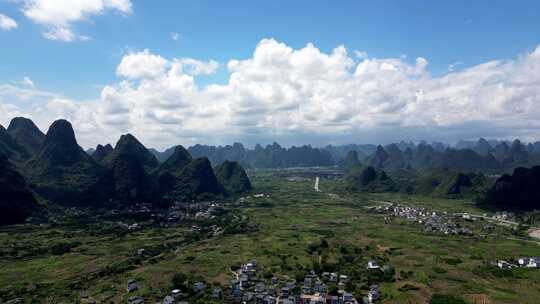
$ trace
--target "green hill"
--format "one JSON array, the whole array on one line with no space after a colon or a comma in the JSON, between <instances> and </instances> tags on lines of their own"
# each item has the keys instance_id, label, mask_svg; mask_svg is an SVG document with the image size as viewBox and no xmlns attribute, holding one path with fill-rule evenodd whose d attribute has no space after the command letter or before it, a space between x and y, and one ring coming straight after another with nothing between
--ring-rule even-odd
<instances>
[{"instance_id":1,"label":"green hill","mask_svg":"<svg viewBox=\"0 0 540 304\"><path fill-rule=\"evenodd\" d=\"M500 207L513 209L536 210L540 209L540 166L536 166L531 168L525 168L521 167L515 169L512 175L506 174L500 177L489 191L486 196L485 202L491 205Z\"/></svg>"},{"instance_id":2,"label":"green hill","mask_svg":"<svg viewBox=\"0 0 540 304\"><path fill-rule=\"evenodd\" d=\"M29 182L38 194L52 201L61 203L77 205L87 203L84 202L103 173L103 169L78 145L75 136L72 126L67 120L57 120L50 126L43 144L37 155L36 155L25 164L24 170Z\"/></svg>"},{"instance_id":3,"label":"green hill","mask_svg":"<svg viewBox=\"0 0 540 304\"><path fill-rule=\"evenodd\" d=\"M339 162L339 166L343 169L348 170L355 167L360 165L360 163L357 151L352 150L348 152L344 159Z\"/></svg>"},{"instance_id":4,"label":"green hill","mask_svg":"<svg viewBox=\"0 0 540 304\"><path fill-rule=\"evenodd\" d=\"M22 223L38 207L37 202L28 188L24 179L15 169L4 154L0 153L0 226L4 225Z\"/></svg>"},{"instance_id":5,"label":"green hill","mask_svg":"<svg viewBox=\"0 0 540 304\"><path fill-rule=\"evenodd\" d=\"M103 191L107 194L108 198L122 204L136 203L153 201L155 198L155 183L151 176L149 171L157 167L158 163L156 158L132 135L128 134L121 136L114 149L103 161L107 168L107 174L100 183L103 187Z\"/></svg>"},{"instance_id":6,"label":"green hill","mask_svg":"<svg viewBox=\"0 0 540 304\"><path fill-rule=\"evenodd\" d=\"M192 157L190 154L183 146L179 145L174 148L173 154L162 163L159 167L159 172L167 172L171 173L175 175L179 175L184 168L192 161Z\"/></svg>"},{"instance_id":7,"label":"green hill","mask_svg":"<svg viewBox=\"0 0 540 304\"><path fill-rule=\"evenodd\" d=\"M107 144L104 146L100 144L99 144L91 155L94 160L98 162L100 162L108 156L113 152L113 147L109 144Z\"/></svg>"},{"instance_id":8,"label":"green hill","mask_svg":"<svg viewBox=\"0 0 540 304\"><path fill-rule=\"evenodd\" d=\"M433 196L440 197L452 197L456 198L463 197L475 198L483 194L489 188L490 184L489 180L482 174L470 173L463 173L446 169L436 169L419 172L416 177L412 178L407 186L406 191L410 193Z\"/></svg>"},{"instance_id":9,"label":"green hill","mask_svg":"<svg viewBox=\"0 0 540 304\"><path fill-rule=\"evenodd\" d=\"M141 143L131 134L127 134L121 136L114 149L112 153L111 153L104 159L104 163L108 166L112 166L112 162L119 157L119 153L120 154L128 155L143 166L145 170L150 171L158 167L159 163L155 156Z\"/></svg>"},{"instance_id":10,"label":"green hill","mask_svg":"<svg viewBox=\"0 0 540 304\"><path fill-rule=\"evenodd\" d=\"M382 170L378 170L371 166L364 167L362 166L357 166L350 171L345 178L346 188L353 191L372 192L383 192L396 191L397 187L396 183Z\"/></svg>"},{"instance_id":11,"label":"green hill","mask_svg":"<svg viewBox=\"0 0 540 304\"><path fill-rule=\"evenodd\" d=\"M18 144L25 148L26 150L32 154L37 154L45 140L45 136L34 123L32 120L22 117L17 117L12 119L7 130L10 135L16 140Z\"/></svg>"},{"instance_id":12,"label":"green hill","mask_svg":"<svg viewBox=\"0 0 540 304\"><path fill-rule=\"evenodd\" d=\"M9 159L15 162L19 162L19 163L24 161L30 157L30 153L13 138L7 131L4 127L0 125L0 153L2 153Z\"/></svg>"},{"instance_id":13,"label":"green hill","mask_svg":"<svg viewBox=\"0 0 540 304\"><path fill-rule=\"evenodd\" d=\"M210 198L223 195L224 191L223 186L218 181L208 159L203 157L195 159L186 166L178 176L175 176L173 190L166 194L171 198L180 199Z\"/></svg>"},{"instance_id":14,"label":"green hill","mask_svg":"<svg viewBox=\"0 0 540 304\"><path fill-rule=\"evenodd\" d=\"M244 169L238 162L232 161L225 161L220 165L215 168L215 173L218 180L224 187L227 193L233 194L237 194L245 192L251 190L251 183Z\"/></svg>"}]
</instances>

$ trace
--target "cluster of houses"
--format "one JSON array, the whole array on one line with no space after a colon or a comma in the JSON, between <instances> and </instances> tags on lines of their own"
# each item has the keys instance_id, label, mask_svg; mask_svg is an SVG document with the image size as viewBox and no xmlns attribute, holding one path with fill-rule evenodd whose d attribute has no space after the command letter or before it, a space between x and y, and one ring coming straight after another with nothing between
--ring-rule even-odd
<instances>
[{"instance_id":1,"label":"cluster of houses","mask_svg":"<svg viewBox=\"0 0 540 304\"><path fill-rule=\"evenodd\" d=\"M223 207L223 203L218 201L202 201L200 202L193 201L189 202L175 202L166 212L165 217L167 222L171 223L175 223L184 220L204 220L211 219L215 218L215 211L219 208Z\"/></svg>"},{"instance_id":2,"label":"cluster of houses","mask_svg":"<svg viewBox=\"0 0 540 304\"><path fill-rule=\"evenodd\" d=\"M526 268L540 268L540 259L537 257L522 257L517 260L517 264L506 260L499 260L496 262L496 266L501 269L509 269L521 267Z\"/></svg>"},{"instance_id":3,"label":"cluster of houses","mask_svg":"<svg viewBox=\"0 0 540 304\"><path fill-rule=\"evenodd\" d=\"M256 199L268 198L270 196L267 194L261 193L257 193L257 194L246 196L240 197L235 203L235 205L241 205L249 201L249 200Z\"/></svg>"},{"instance_id":4,"label":"cluster of houses","mask_svg":"<svg viewBox=\"0 0 540 304\"><path fill-rule=\"evenodd\" d=\"M192 287L192 294L209 296L215 301L227 303L285 304L368 304L377 303L380 298L379 286L375 283L371 286L368 294L359 302L351 293L346 291L345 287L349 280L348 276L336 273L324 272L320 276L312 272L304 277L300 283L293 279L273 277L269 279L265 279L260 275L259 266L256 260L251 260L234 272L234 278L231 282L229 292L225 293L220 287L210 288L203 282L195 282ZM187 304L188 295L183 294L179 289L174 289L161 300L160 304ZM129 279L127 285L128 294L138 289L135 279ZM144 299L139 296L129 297L128 304L139 304L144 303ZM370 261L366 268L372 270L383 270L376 261ZM330 291L329 286L336 286L337 290Z\"/></svg>"},{"instance_id":5,"label":"cluster of houses","mask_svg":"<svg viewBox=\"0 0 540 304\"><path fill-rule=\"evenodd\" d=\"M191 202L175 202L171 207L166 210L153 210L152 207L145 204L139 204L131 207L126 211L122 211L122 214L127 215L137 215L138 218L147 218L139 223L133 223L129 224L118 222L119 225L126 228L131 232L141 230L145 226L156 224L163 227L175 226L186 220L201 221L215 218L216 209L223 207L223 203L216 201L209 201L197 202L193 201ZM109 215L119 216L121 211L115 210L110 210Z\"/></svg>"},{"instance_id":6,"label":"cluster of houses","mask_svg":"<svg viewBox=\"0 0 540 304\"><path fill-rule=\"evenodd\" d=\"M290 176L292 177L287 177L286 180L290 182L301 182L310 181L311 179L307 177L295 176Z\"/></svg>"},{"instance_id":7,"label":"cluster of houses","mask_svg":"<svg viewBox=\"0 0 540 304\"><path fill-rule=\"evenodd\" d=\"M184 300L187 297L178 289L174 289L167 295L166 295L162 301L156 303L163 304L188 304L188 302ZM135 279L129 279L127 282L127 292L132 293L138 290L138 286ZM127 304L141 304L145 303L145 299L140 296L132 296L128 298ZM201 292L205 290L206 286L203 282L196 282L193 287L194 292Z\"/></svg>"},{"instance_id":8,"label":"cluster of houses","mask_svg":"<svg viewBox=\"0 0 540 304\"><path fill-rule=\"evenodd\" d=\"M213 236L216 236L222 233L223 233L223 228L217 225L204 226L204 227L197 225L192 225L190 231L194 233L209 232L211 232Z\"/></svg>"},{"instance_id":9,"label":"cluster of houses","mask_svg":"<svg viewBox=\"0 0 540 304\"><path fill-rule=\"evenodd\" d=\"M258 273L258 265L256 260L251 261L242 265L235 273L236 278L231 283L231 301L238 303L277 304L357 304L359 303L350 292L345 291L345 286L349 279L346 275L334 273L325 272L320 276L312 272L304 277L303 281L299 282L289 279L281 279L277 277L273 277L268 280L262 279ZM363 299L363 303L375 303L379 298L379 291L378 286L374 285L371 289L369 294ZM333 284L338 287L338 294L330 294L329 285ZM371 265L378 269L379 265Z\"/></svg>"},{"instance_id":10,"label":"cluster of houses","mask_svg":"<svg viewBox=\"0 0 540 304\"><path fill-rule=\"evenodd\" d=\"M496 220L515 221L516 218L514 213L505 211L501 211L503 212L497 212L491 217Z\"/></svg>"},{"instance_id":11,"label":"cluster of houses","mask_svg":"<svg viewBox=\"0 0 540 304\"><path fill-rule=\"evenodd\" d=\"M458 218L446 212L440 212L420 207L414 207L398 204L385 204L383 205L379 205L373 208L375 212L386 214L385 221L388 221L391 217L400 218L415 222L424 226L424 231L430 233L440 233L446 235L471 235L473 234L471 230L465 227L463 227L457 222Z\"/></svg>"}]
</instances>

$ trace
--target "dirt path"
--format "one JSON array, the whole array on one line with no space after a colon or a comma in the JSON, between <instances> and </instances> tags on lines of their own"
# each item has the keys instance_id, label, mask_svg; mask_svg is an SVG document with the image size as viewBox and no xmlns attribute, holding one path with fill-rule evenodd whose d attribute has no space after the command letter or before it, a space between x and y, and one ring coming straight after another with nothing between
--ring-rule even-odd
<instances>
[{"instance_id":1,"label":"dirt path","mask_svg":"<svg viewBox=\"0 0 540 304\"><path fill-rule=\"evenodd\" d=\"M504 238L506 238L506 239L518 241L533 243L539 245L540 245L540 242L532 240L524 239L523 238L509 237L508 236Z\"/></svg>"}]
</instances>

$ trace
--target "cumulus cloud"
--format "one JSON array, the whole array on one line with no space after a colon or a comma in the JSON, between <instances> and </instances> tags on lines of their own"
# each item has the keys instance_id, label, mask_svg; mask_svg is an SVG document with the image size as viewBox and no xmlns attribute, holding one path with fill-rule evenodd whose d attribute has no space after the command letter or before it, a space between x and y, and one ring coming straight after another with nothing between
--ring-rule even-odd
<instances>
[{"instance_id":1,"label":"cumulus cloud","mask_svg":"<svg viewBox=\"0 0 540 304\"><path fill-rule=\"evenodd\" d=\"M437 76L430 75L428 59L420 57L410 61L406 57L390 58L357 58L356 54L350 55L344 46L338 46L327 54L312 44L296 49L273 39L264 39L256 46L252 56L242 59L231 59L225 65L230 74L227 83L198 86L196 80L199 75L214 73L220 65L214 61L202 61L191 58L166 58L147 50L125 54L117 68L118 81L105 86L97 100L82 102L65 99L60 96L50 96L37 113L34 108L17 108L10 111L29 111L32 116L51 117L65 116L81 127L80 135L83 143L90 147L101 142L114 142L121 133L132 132L148 145L162 148L176 144L211 143L229 143L238 139L250 143L276 141L298 144L302 143L325 144L329 143L380 142L403 139L426 139L451 140L483 136L506 137L520 137L526 140L540 140L540 48L514 59L491 61ZM20 88L20 96L38 94L36 89Z\"/></svg>"},{"instance_id":2,"label":"cumulus cloud","mask_svg":"<svg viewBox=\"0 0 540 304\"><path fill-rule=\"evenodd\" d=\"M168 63L162 56L151 54L149 50L147 49L141 52L131 52L123 57L117 69L117 75L131 79L146 78L153 78L163 75Z\"/></svg>"},{"instance_id":3,"label":"cumulus cloud","mask_svg":"<svg viewBox=\"0 0 540 304\"><path fill-rule=\"evenodd\" d=\"M164 75L167 69L169 74L187 74L195 76L213 74L219 68L219 63L213 60L207 62L201 61L191 58L183 58L170 61L158 55L153 54L147 49L139 52L131 52L123 57L117 69L117 75L123 77L131 79L152 78L156 78Z\"/></svg>"},{"instance_id":4,"label":"cumulus cloud","mask_svg":"<svg viewBox=\"0 0 540 304\"><path fill-rule=\"evenodd\" d=\"M48 29L42 35L47 39L68 42L79 40L86 41L90 38L88 36L76 34L73 29L73 24L81 21L88 20L93 16L103 14L106 10L111 10L119 12L123 14L130 14L132 11L132 4L130 0L58 0L54 1L44 0L24 0L23 14L34 22L44 26Z\"/></svg>"},{"instance_id":5,"label":"cumulus cloud","mask_svg":"<svg viewBox=\"0 0 540 304\"><path fill-rule=\"evenodd\" d=\"M17 28L18 25L15 20L5 15L1 14L0 14L0 29L7 31Z\"/></svg>"}]
</instances>

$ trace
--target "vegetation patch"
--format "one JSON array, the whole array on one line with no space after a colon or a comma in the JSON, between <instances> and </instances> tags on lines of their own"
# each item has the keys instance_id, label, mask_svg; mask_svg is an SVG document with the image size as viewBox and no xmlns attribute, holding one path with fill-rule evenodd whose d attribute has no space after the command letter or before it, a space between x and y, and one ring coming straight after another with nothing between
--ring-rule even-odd
<instances>
[{"instance_id":1,"label":"vegetation patch","mask_svg":"<svg viewBox=\"0 0 540 304\"><path fill-rule=\"evenodd\" d=\"M454 295L438 294L434 294L430 300L430 304L468 304L462 298Z\"/></svg>"}]
</instances>

